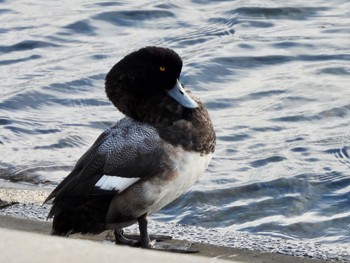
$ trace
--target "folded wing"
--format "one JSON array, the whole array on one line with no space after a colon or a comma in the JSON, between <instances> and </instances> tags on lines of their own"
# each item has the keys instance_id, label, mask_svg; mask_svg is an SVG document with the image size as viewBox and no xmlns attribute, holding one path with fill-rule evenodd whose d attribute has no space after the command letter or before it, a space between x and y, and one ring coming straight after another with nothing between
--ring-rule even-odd
<instances>
[{"instance_id":1,"label":"folded wing","mask_svg":"<svg viewBox=\"0 0 350 263\"><path fill-rule=\"evenodd\" d=\"M45 202L54 198L53 204L58 203L61 199L76 197L98 195L114 195L120 193L140 180L144 180L159 173L165 164L164 160L164 153L160 146L161 139L155 129L148 125L137 122L129 118L124 118L99 136L95 142L90 148L78 161L72 172L64 179L48 197Z\"/></svg>"}]
</instances>

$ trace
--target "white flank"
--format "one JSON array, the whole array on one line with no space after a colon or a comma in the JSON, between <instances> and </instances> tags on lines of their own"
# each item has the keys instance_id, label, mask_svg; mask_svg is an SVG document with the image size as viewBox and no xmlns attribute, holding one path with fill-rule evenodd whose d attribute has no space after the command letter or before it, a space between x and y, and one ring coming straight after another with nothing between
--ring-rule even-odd
<instances>
[{"instance_id":1,"label":"white flank","mask_svg":"<svg viewBox=\"0 0 350 263\"><path fill-rule=\"evenodd\" d=\"M198 179L205 171L211 159L212 154L202 156L198 153L184 151L180 156L179 160L174 160L176 176L170 181L169 181L163 185L150 186L153 187L147 191L151 193L159 193L158 199L150 209L151 213L155 212L162 208L177 198L188 190ZM154 189L154 187L157 188L159 189Z\"/></svg>"},{"instance_id":2,"label":"white flank","mask_svg":"<svg viewBox=\"0 0 350 263\"><path fill-rule=\"evenodd\" d=\"M137 177L132 178L128 178L115 176L107 175L103 175L95 185L97 187L104 190L113 190L121 192L139 180L141 179Z\"/></svg>"}]
</instances>

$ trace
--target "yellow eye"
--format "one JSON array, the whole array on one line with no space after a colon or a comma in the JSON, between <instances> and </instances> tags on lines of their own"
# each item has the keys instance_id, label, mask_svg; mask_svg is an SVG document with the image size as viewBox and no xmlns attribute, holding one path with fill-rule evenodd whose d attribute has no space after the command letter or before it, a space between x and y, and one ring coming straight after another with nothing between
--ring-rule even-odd
<instances>
[{"instance_id":1,"label":"yellow eye","mask_svg":"<svg viewBox=\"0 0 350 263\"><path fill-rule=\"evenodd\" d=\"M160 71L164 72L166 69L164 66L160 66L159 70L160 68Z\"/></svg>"}]
</instances>

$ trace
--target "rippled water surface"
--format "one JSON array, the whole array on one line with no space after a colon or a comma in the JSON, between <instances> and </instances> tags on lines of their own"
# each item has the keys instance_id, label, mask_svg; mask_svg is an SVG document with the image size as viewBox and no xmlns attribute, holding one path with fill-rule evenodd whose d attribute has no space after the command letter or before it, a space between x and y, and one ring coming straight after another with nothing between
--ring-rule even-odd
<instances>
[{"instance_id":1,"label":"rippled water surface","mask_svg":"<svg viewBox=\"0 0 350 263\"><path fill-rule=\"evenodd\" d=\"M58 1L0 0L0 178L52 187L65 177L77 160L103 130L122 117L106 98L104 91L104 76L114 64L126 54L146 45L159 45L174 48L184 59L182 82L204 101L212 117L217 133L217 150L207 172L187 194L155 215L156 219L215 228L248 232L325 243L350 244L350 4L349 0L274 1L270 0L226 1L187 0L179 1Z\"/></svg>"}]
</instances>

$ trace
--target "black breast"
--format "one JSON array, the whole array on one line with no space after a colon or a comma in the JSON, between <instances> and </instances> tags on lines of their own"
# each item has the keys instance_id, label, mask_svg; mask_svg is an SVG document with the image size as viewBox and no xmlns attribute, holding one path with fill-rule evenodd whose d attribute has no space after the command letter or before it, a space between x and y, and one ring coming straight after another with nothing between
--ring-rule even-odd
<instances>
[{"instance_id":1,"label":"black breast","mask_svg":"<svg viewBox=\"0 0 350 263\"><path fill-rule=\"evenodd\" d=\"M174 101L169 97L163 97L161 101L156 105L148 105L151 107L140 111L148 113L143 117L143 121L148 123L157 129L161 138L175 146L181 146L185 150L198 152L202 154L206 154L213 153L215 149L216 139L216 135L208 113L203 104L200 100L191 95L192 98L198 103L199 107L195 109L188 109L183 107ZM149 103L145 103L146 108Z\"/></svg>"}]
</instances>

